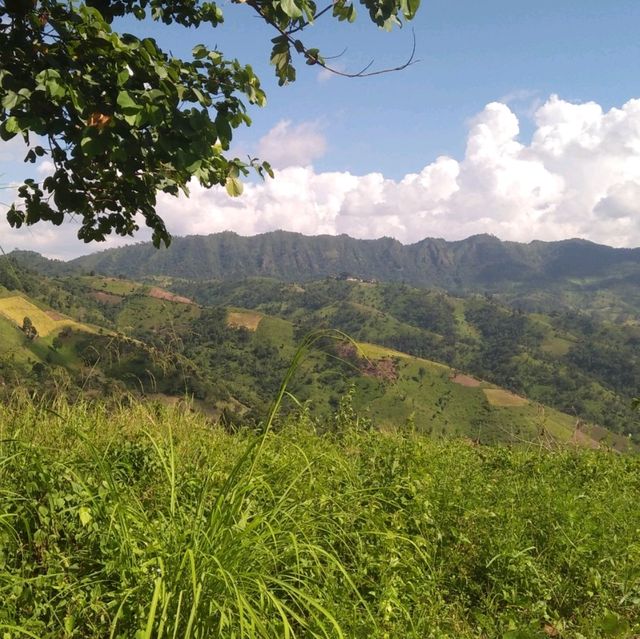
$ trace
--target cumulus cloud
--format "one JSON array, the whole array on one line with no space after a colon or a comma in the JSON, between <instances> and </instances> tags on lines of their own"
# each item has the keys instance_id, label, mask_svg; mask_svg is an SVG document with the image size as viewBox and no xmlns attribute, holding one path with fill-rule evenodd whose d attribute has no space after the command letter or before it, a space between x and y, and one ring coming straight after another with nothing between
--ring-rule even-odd
<instances>
[{"instance_id":1,"label":"cumulus cloud","mask_svg":"<svg viewBox=\"0 0 640 639\"><path fill-rule=\"evenodd\" d=\"M281 162L275 180L246 185L244 196L231 200L222 189L206 190L194 185L190 200L160 196L159 211L173 234L180 235L234 230L246 236L280 228L307 234L344 233L366 239L389 235L409 244L428 236L458 239L484 232L515 241L546 240L580 237L617 246L640 246L640 99L631 100L621 107L606 111L596 103L573 104L552 95L534 114L535 131L527 142L520 140L518 118L508 105L498 101L487 105L470 123L465 154L460 159L444 156L436 158L419 171L395 180L378 173L357 175L347 172L316 172L310 164L313 154L306 148L298 152L295 145L289 145L290 161ZM260 155L273 158L279 141L311 130L311 139L318 131L282 122L266 138ZM324 148L324 139L315 148Z\"/></svg>"},{"instance_id":2,"label":"cumulus cloud","mask_svg":"<svg viewBox=\"0 0 640 639\"><path fill-rule=\"evenodd\" d=\"M248 187L242 199L230 200L220 191L197 189L193 201L177 203L162 197L161 209L176 234L212 232L229 228L247 235L280 228L308 233L347 233L364 239L388 235L407 243L431 236L459 239L475 233L490 232L504 239L523 241L580 237L620 246L640 245L640 99L606 112L596 103L573 104L552 95L535 113L535 130L528 144L519 140L519 120L506 103L492 102L471 122L464 157L459 159L443 156L426 165L422 170L394 181L377 172L359 176L347 172L317 173L310 167L289 167L279 171L276 180Z\"/></svg>"},{"instance_id":3,"label":"cumulus cloud","mask_svg":"<svg viewBox=\"0 0 640 639\"><path fill-rule=\"evenodd\" d=\"M292 166L305 166L312 163L312 161L324 155L326 150L326 140L317 123L309 122L304 122L294 125L290 120L280 120L258 143L258 157L267 158L273 167L280 169Z\"/></svg>"}]
</instances>

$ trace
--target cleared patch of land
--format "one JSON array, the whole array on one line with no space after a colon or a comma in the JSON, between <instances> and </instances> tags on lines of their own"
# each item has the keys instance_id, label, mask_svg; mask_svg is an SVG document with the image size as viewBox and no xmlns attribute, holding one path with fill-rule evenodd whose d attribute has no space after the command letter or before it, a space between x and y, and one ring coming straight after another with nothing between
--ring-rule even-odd
<instances>
[{"instance_id":1,"label":"cleared patch of land","mask_svg":"<svg viewBox=\"0 0 640 639\"><path fill-rule=\"evenodd\" d=\"M366 357L378 359L388 357L397 357L399 358L413 360L417 362L424 362L433 367L445 370L449 370L449 366L428 360L412 356L400 351L370 343L360 342L358 345L360 350Z\"/></svg>"},{"instance_id":2,"label":"cleared patch of land","mask_svg":"<svg viewBox=\"0 0 640 639\"><path fill-rule=\"evenodd\" d=\"M252 311L229 311L227 317L227 324L232 327L239 328L243 327L251 331L256 331L263 318L263 315Z\"/></svg>"},{"instance_id":3,"label":"cleared patch of land","mask_svg":"<svg viewBox=\"0 0 640 639\"><path fill-rule=\"evenodd\" d=\"M121 303L123 298L121 296L101 291L95 291L90 295L99 302L106 304L115 305Z\"/></svg>"},{"instance_id":4,"label":"cleared patch of land","mask_svg":"<svg viewBox=\"0 0 640 639\"><path fill-rule=\"evenodd\" d=\"M160 299L177 303L188 304L192 305L195 303L190 299L183 296L176 295L158 287L153 287L148 291L147 295L154 298Z\"/></svg>"},{"instance_id":5,"label":"cleared patch of land","mask_svg":"<svg viewBox=\"0 0 640 639\"><path fill-rule=\"evenodd\" d=\"M542 350L548 353L559 357L567 354L574 343L565 338L553 335L547 335L542 342Z\"/></svg>"},{"instance_id":6,"label":"cleared patch of land","mask_svg":"<svg viewBox=\"0 0 640 639\"><path fill-rule=\"evenodd\" d=\"M83 276L78 279L87 286L96 290L101 290L105 292L121 296L129 295L144 287L142 284L123 279L111 277L91 276Z\"/></svg>"},{"instance_id":7,"label":"cleared patch of land","mask_svg":"<svg viewBox=\"0 0 640 639\"><path fill-rule=\"evenodd\" d=\"M491 388L485 388L483 391L489 402L492 406L508 407L519 406L523 406L529 403L527 399L510 392L503 389Z\"/></svg>"},{"instance_id":8,"label":"cleared patch of land","mask_svg":"<svg viewBox=\"0 0 640 639\"><path fill-rule=\"evenodd\" d=\"M457 384L467 387L477 387L481 386L482 382L475 378L464 374L458 373L453 377L452 376L451 381Z\"/></svg>"},{"instance_id":9,"label":"cleared patch of land","mask_svg":"<svg viewBox=\"0 0 640 639\"><path fill-rule=\"evenodd\" d=\"M53 311L46 311L39 308L29 301L20 296L13 296L0 299L0 313L20 327L23 323L25 317L29 317L40 336L46 336L66 326L72 326L87 330L87 327L73 320Z\"/></svg>"}]
</instances>

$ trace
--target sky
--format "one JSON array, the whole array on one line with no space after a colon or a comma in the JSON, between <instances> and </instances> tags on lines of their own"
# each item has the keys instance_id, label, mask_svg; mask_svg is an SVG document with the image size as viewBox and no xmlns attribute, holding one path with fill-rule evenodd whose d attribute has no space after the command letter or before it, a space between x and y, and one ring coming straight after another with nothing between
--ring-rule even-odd
<instances>
[{"instance_id":1,"label":"sky","mask_svg":"<svg viewBox=\"0 0 640 639\"><path fill-rule=\"evenodd\" d=\"M358 70L373 59L373 68L396 66L409 56L415 32L417 62L403 71L369 78L344 79L300 62L296 83L279 88L268 63L271 33L243 4L222 3L226 23L217 29L187 30L127 21L117 28L152 37L175 54L185 56L196 43L215 44L226 54L253 65L267 92L267 107L252 109L253 127L237 130L232 150L241 157L251 154L271 161L277 170L275 180L249 182L241 198L230 199L222 189L206 190L194 185L189 199L160 196L158 209L174 236L232 230L247 236L279 228L308 234L345 233L358 238L394 237L406 244L431 236L454 240L482 232L521 242L579 237L614 246L640 246L640 38L640 2L628 0L535 0L424 0L414 21L391 33L378 30L362 11L353 26L323 18L306 34L306 44L319 47L326 56L342 54L333 64L345 71ZM88 246L75 239L78 227L73 221L58 228L43 223L16 231L0 218L0 247L6 251L22 247L62 259L150 237L145 228L133 239L112 238L107 242ZM0 201L8 205L14 193L8 186L30 175L19 142L0 143ZM46 175L47 163L35 168L38 176Z\"/></svg>"}]
</instances>

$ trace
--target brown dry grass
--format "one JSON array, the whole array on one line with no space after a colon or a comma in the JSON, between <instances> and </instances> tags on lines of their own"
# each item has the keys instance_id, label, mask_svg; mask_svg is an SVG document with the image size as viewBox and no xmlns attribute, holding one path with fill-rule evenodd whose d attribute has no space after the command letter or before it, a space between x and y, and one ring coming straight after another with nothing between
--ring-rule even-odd
<instances>
[{"instance_id":1,"label":"brown dry grass","mask_svg":"<svg viewBox=\"0 0 640 639\"><path fill-rule=\"evenodd\" d=\"M501 407L509 407L522 406L528 404L528 400L525 398L505 390L496 388L485 388L483 391L488 400L491 405Z\"/></svg>"},{"instance_id":2,"label":"brown dry grass","mask_svg":"<svg viewBox=\"0 0 640 639\"><path fill-rule=\"evenodd\" d=\"M256 331L263 317L263 316L257 313L249 311L229 311L227 317L227 324L232 327L238 328L243 327L251 331Z\"/></svg>"}]
</instances>

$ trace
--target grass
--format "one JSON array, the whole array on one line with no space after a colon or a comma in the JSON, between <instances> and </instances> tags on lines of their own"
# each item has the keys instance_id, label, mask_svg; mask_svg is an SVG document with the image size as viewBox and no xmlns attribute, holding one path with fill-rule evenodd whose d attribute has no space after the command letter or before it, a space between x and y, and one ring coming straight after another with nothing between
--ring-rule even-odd
<instances>
[{"instance_id":1,"label":"grass","mask_svg":"<svg viewBox=\"0 0 640 639\"><path fill-rule=\"evenodd\" d=\"M406 424L410 424L419 431L435 437L466 436L483 443L508 442L533 442L543 432L557 442L572 442L578 445L593 446L597 442L588 434L590 426L585 425L585 437L574 438L576 418L548 407L542 407L506 390L488 386L485 381L468 379L447 366L372 344L359 343L362 354L371 359L392 358L397 362L398 379L392 383L383 383L370 379L356 380L357 393L354 400L359 411L371 417L376 425L387 430L396 430ZM625 451L630 445L624 438L616 437L602 443Z\"/></svg>"},{"instance_id":2,"label":"grass","mask_svg":"<svg viewBox=\"0 0 640 639\"><path fill-rule=\"evenodd\" d=\"M96 290L120 296L127 296L144 289L144 285L128 280L117 278L97 276L82 276L77 279L88 287Z\"/></svg>"},{"instance_id":3,"label":"grass","mask_svg":"<svg viewBox=\"0 0 640 639\"><path fill-rule=\"evenodd\" d=\"M542 343L542 350L545 352L557 357L561 357L567 354L575 343L568 339L552 334L546 334Z\"/></svg>"},{"instance_id":4,"label":"grass","mask_svg":"<svg viewBox=\"0 0 640 639\"><path fill-rule=\"evenodd\" d=\"M342 415L338 432L313 422L304 413L262 436L251 432L225 433L183 406L58 404L45 406L18 398L0 410L0 627L5 637L156 637L238 637L452 638L500 637L520 639L556 636L566 639L629 637L640 630L639 458L598 451L489 448L458 441L436 442L412 433L383 433L359 429Z\"/></svg>"},{"instance_id":5,"label":"grass","mask_svg":"<svg viewBox=\"0 0 640 639\"><path fill-rule=\"evenodd\" d=\"M201 311L198 306L168 301L143 295L127 297L122 310L118 315L116 322L119 329L127 331L143 329L150 330L164 328L168 326L178 326L186 324L199 316Z\"/></svg>"},{"instance_id":6,"label":"grass","mask_svg":"<svg viewBox=\"0 0 640 639\"><path fill-rule=\"evenodd\" d=\"M0 357L4 360L12 360L23 363L29 360L30 351L25 346L25 338L23 333L18 329L14 323L0 316Z\"/></svg>"}]
</instances>

